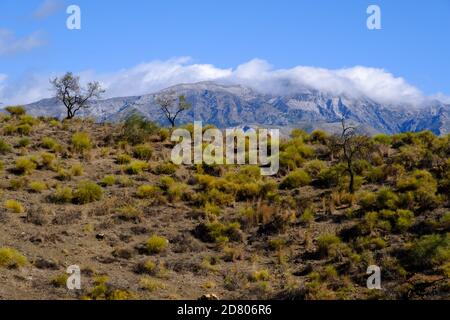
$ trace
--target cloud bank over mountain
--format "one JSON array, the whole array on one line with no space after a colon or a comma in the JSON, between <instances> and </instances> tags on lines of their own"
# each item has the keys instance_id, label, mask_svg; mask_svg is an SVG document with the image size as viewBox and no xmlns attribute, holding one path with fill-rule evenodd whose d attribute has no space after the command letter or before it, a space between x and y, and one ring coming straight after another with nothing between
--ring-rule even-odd
<instances>
[{"instance_id":1,"label":"cloud bank over mountain","mask_svg":"<svg viewBox=\"0 0 450 320\"><path fill-rule=\"evenodd\" d=\"M98 73L93 70L79 72L84 83L92 80L100 81L107 90L105 97L115 97L148 94L181 83L193 83L203 81L213 81L225 83L237 83L252 87L262 93L278 94L283 95L311 90L315 90L335 95L353 97L365 97L381 104L392 105L405 104L413 106L419 106L425 101L432 98L438 98L445 101L449 101L448 97L441 95L430 97L425 96L419 89L410 84L404 79L382 69L359 66L334 70L304 66L299 66L288 69L275 69L267 61L255 59L233 68L220 68L210 64L202 64L194 63L188 56L164 61L153 61L140 64L130 68L108 73ZM48 79L58 74L29 74L13 81L8 79L7 75L0 76L0 101L5 104L28 103L51 96L50 87Z\"/></svg>"}]
</instances>

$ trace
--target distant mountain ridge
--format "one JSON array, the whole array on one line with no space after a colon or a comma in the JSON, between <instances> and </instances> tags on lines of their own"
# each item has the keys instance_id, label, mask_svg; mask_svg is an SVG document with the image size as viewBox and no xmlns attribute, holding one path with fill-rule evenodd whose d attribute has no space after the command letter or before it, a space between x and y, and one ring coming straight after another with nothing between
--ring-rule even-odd
<instances>
[{"instance_id":1,"label":"distant mountain ridge","mask_svg":"<svg viewBox=\"0 0 450 320\"><path fill-rule=\"evenodd\" d=\"M202 82L190 84L181 84L148 95L112 98L92 102L91 108L79 115L92 117L101 122L114 122L123 120L132 113L138 113L149 119L167 125L167 121L156 103L156 97L164 92L173 91L178 95L183 94L194 107L181 115L178 123L186 123L198 120L221 128L243 126L276 127L286 130L301 128L311 131L315 129L323 129L329 131L336 131L343 114L368 133L397 133L401 132L430 130L438 135L450 134L450 106L436 100L418 108L413 108L407 105L393 106L380 104L364 97L358 98L339 96L308 89L301 89L298 93L286 95L275 95L261 93L249 87L238 85L228 85L211 82ZM28 112L34 115L52 116L61 118L65 117L65 107L52 97L25 106Z\"/></svg>"}]
</instances>

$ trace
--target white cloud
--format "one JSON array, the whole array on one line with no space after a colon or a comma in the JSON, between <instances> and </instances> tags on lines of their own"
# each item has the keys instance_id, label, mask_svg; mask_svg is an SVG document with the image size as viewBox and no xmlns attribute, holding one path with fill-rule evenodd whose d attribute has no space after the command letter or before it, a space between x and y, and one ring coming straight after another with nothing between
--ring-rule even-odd
<instances>
[{"instance_id":1,"label":"white cloud","mask_svg":"<svg viewBox=\"0 0 450 320\"><path fill-rule=\"evenodd\" d=\"M114 73L97 75L93 72L85 72L86 78L94 78L101 82L107 89L107 95L111 97L118 96L138 95L148 93L181 83L191 83L229 77L232 73L232 69L220 69L208 64L189 64L190 59L186 57L172 59L165 61L155 61L147 63L143 63L129 69L124 69Z\"/></svg>"},{"instance_id":2,"label":"white cloud","mask_svg":"<svg viewBox=\"0 0 450 320\"><path fill-rule=\"evenodd\" d=\"M17 38L14 33L6 29L0 29L0 56L5 55L9 55L29 51L37 47L44 45L46 42L44 38L44 34L40 31L34 32L22 38Z\"/></svg>"},{"instance_id":3,"label":"white cloud","mask_svg":"<svg viewBox=\"0 0 450 320\"><path fill-rule=\"evenodd\" d=\"M119 70L115 72L99 74L92 70L83 71L79 73L83 82L95 80L100 81L107 90L104 97L112 97L138 95L150 93L181 83L191 83L203 81L215 81L241 84L250 86L264 93L280 94L297 93L306 90L317 90L337 95L344 95L350 97L364 96L382 104L393 105L403 104L418 105L428 98L421 91L404 80L384 70L359 66L350 68L332 70L321 68L300 66L289 69L274 69L267 61L256 59L240 65L233 69L219 68L210 64L195 64L187 57L161 61L154 61L140 64L130 68ZM0 101L7 103L28 103L51 96L48 79L55 74L38 75L34 74L25 76L13 83L0 78ZM450 99L442 95L441 100Z\"/></svg>"},{"instance_id":4,"label":"white cloud","mask_svg":"<svg viewBox=\"0 0 450 320\"><path fill-rule=\"evenodd\" d=\"M44 19L54 14L63 8L64 4L64 0L44 0L36 10L32 14L35 19Z\"/></svg>"}]
</instances>

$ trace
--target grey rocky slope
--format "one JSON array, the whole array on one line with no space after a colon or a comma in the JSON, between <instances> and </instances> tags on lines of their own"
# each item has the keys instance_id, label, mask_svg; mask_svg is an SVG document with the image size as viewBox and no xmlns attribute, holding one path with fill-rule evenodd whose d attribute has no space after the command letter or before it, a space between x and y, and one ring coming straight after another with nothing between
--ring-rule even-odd
<instances>
[{"instance_id":1,"label":"grey rocky slope","mask_svg":"<svg viewBox=\"0 0 450 320\"><path fill-rule=\"evenodd\" d=\"M193 108L180 116L179 123L186 123L201 119L204 123L213 124L221 128L241 126L255 126L278 127L286 130L296 127L304 128L309 131L319 128L331 131L336 130L344 113L353 122L360 125L367 133L394 133L412 131L430 130L439 135L450 134L450 105L446 105L438 101L431 101L419 108L413 108L407 105L392 106L379 104L366 98L352 98L344 96L335 96L321 92L304 89L295 94L283 95L273 95L260 93L248 87L237 85L227 85L210 82L203 82L192 84L182 84L151 94L137 96L116 98L94 101L91 108L81 115L92 117L101 122L108 121L113 122L123 120L129 115L137 112L150 119L163 124L168 124L156 103L156 97L163 92L173 91L177 94L184 94L188 101L192 103ZM53 116L63 118L65 114L65 108L54 99L45 99L25 106L29 113L36 115Z\"/></svg>"}]
</instances>

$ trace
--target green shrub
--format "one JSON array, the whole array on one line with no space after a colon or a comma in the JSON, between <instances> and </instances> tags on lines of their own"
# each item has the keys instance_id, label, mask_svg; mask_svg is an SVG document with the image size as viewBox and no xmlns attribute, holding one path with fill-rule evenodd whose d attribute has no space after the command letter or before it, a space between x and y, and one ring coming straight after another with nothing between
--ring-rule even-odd
<instances>
[{"instance_id":1,"label":"green shrub","mask_svg":"<svg viewBox=\"0 0 450 320\"><path fill-rule=\"evenodd\" d=\"M307 162L304 165L304 169L309 175L313 177L317 177L320 172L327 169L327 165L326 162L319 160L315 159Z\"/></svg>"},{"instance_id":2,"label":"green shrub","mask_svg":"<svg viewBox=\"0 0 450 320\"><path fill-rule=\"evenodd\" d=\"M311 181L310 177L306 171L302 169L297 169L286 176L282 181L280 185L281 190L282 189L293 189L304 186L308 185Z\"/></svg>"},{"instance_id":3,"label":"green shrub","mask_svg":"<svg viewBox=\"0 0 450 320\"><path fill-rule=\"evenodd\" d=\"M20 139L17 144L19 147L24 148L28 147L31 143L31 139L27 137L24 137ZM0 149L1 151L1 146Z\"/></svg>"},{"instance_id":4,"label":"green shrub","mask_svg":"<svg viewBox=\"0 0 450 320\"><path fill-rule=\"evenodd\" d=\"M134 180L126 176L119 176L116 180L118 185L121 187L130 187L134 185Z\"/></svg>"},{"instance_id":5,"label":"green shrub","mask_svg":"<svg viewBox=\"0 0 450 320\"><path fill-rule=\"evenodd\" d=\"M358 237L355 244L357 248L364 250L377 250L385 248L387 246L386 241L382 239L379 237L374 237L369 236L365 237Z\"/></svg>"},{"instance_id":6,"label":"green shrub","mask_svg":"<svg viewBox=\"0 0 450 320\"><path fill-rule=\"evenodd\" d=\"M424 236L410 244L407 249L408 255L410 262L413 266L425 268L437 266L449 261L450 257L450 235L448 234L438 235L440 234L433 234Z\"/></svg>"},{"instance_id":7,"label":"green shrub","mask_svg":"<svg viewBox=\"0 0 450 320\"><path fill-rule=\"evenodd\" d=\"M219 222L214 222L210 223L202 223L196 228L195 233L202 241L209 242L222 243L226 243L230 241L234 242L241 241L242 237L240 229L240 224L236 222L232 223L223 224Z\"/></svg>"},{"instance_id":8,"label":"green shrub","mask_svg":"<svg viewBox=\"0 0 450 320\"><path fill-rule=\"evenodd\" d=\"M337 245L341 243L341 241L339 237L333 234L327 233L320 235L317 240L317 244L319 251L320 252L322 256L327 256L329 253L332 246Z\"/></svg>"},{"instance_id":9,"label":"green shrub","mask_svg":"<svg viewBox=\"0 0 450 320\"><path fill-rule=\"evenodd\" d=\"M93 182L89 181L81 181L78 185L74 193L74 201L79 204L84 204L92 202L98 201L102 198L103 194L103 189L97 184Z\"/></svg>"},{"instance_id":10,"label":"green shrub","mask_svg":"<svg viewBox=\"0 0 450 320\"><path fill-rule=\"evenodd\" d=\"M9 199L11 200L6 200L4 205L5 209L13 213L23 213L25 210L22 204L19 202L15 200Z\"/></svg>"},{"instance_id":11,"label":"green shrub","mask_svg":"<svg viewBox=\"0 0 450 320\"><path fill-rule=\"evenodd\" d=\"M16 131L16 132L22 135L29 135L31 133L32 127L28 124L24 124L17 126Z\"/></svg>"},{"instance_id":12,"label":"green shrub","mask_svg":"<svg viewBox=\"0 0 450 320\"><path fill-rule=\"evenodd\" d=\"M339 190L341 191L345 191L349 189L350 179L350 175L345 175L343 176L342 176L338 184ZM356 191L360 189L364 182L364 178L358 175L355 175L354 178L354 186L353 184L354 191Z\"/></svg>"},{"instance_id":13,"label":"green shrub","mask_svg":"<svg viewBox=\"0 0 450 320\"><path fill-rule=\"evenodd\" d=\"M83 175L84 170L82 164L78 163L76 163L72 165L70 169L70 172L72 176L79 176Z\"/></svg>"},{"instance_id":14,"label":"green shrub","mask_svg":"<svg viewBox=\"0 0 450 320\"><path fill-rule=\"evenodd\" d=\"M55 191L51 197L53 202L63 204L72 202L73 198L73 192L71 188L67 186L57 186Z\"/></svg>"},{"instance_id":15,"label":"green shrub","mask_svg":"<svg viewBox=\"0 0 450 320\"><path fill-rule=\"evenodd\" d=\"M287 243L285 239L281 238L276 238L269 240L268 245L269 249L275 251L275 250L279 250L283 249L286 245Z\"/></svg>"},{"instance_id":16,"label":"green shrub","mask_svg":"<svg viewBox=\"0 0 450 320\"><path fill-rule=\"evenodd\" d=\"M261 184L252 182L248 182L248 183L241 184L237 189L236 193L236 197L237 201L243 201L250 200L258 198L261 194Z\"/></svg>"},{"instance_id":17,"label":"green shrub","mask_svg":"<svg viewBox=\"0 0 450 320\"><path fill-rule=\"evenodd\" d=\"M211 187L216 180L216 178L212 176L208 175L201 174L197 174L196 176L195 174L195 182L199 189L200 190L205 190Z\"/></svg>"},{"instance_id":18,"label":"green shrub","mask_svg":"<svg viewBox=\"0 0 450 320\"><path fill-rule=\"evenodd\" d=\"M353 163L353 168L354 172L356 175L360 175L364 172L371 169L372 167L370 163L367 160L363 159L356 159Z\"/></svg>"},{"instance_id":19,"label":"green shrub","mask_svg":"<svg viewBox=\"0 0 450 320\"><path fill-rule=\"evenodd\" d=\"M50 119L49 125L54 128L59 128L61 127L61 123L60 121L56 119L52 119L51 121Z\"/></svg>"},{"instance_id":20,"label":"green shrub","mask_svg":"<svg viewBox=\"0 0 450 320\"><path fill-rule=\"evenodd\" d=\"M386 209L379 212L367 212L364 218L363 223L360 227L364 232L371 232L376 229L383 230L389 232L394 228L394 231L403 232L407 231L415 222L415 217L413 213L408 210L404 210L400 209L395 211Z\"/></svg>"},{"instance_id":21,"label":"green shrub","mask_svg":"<svg viewBox=\"0 0 450 320\"><path fill-rule=\"evenodd\" d=\"M12 116L10 115L6 115L0 114L0 122L1 122L5 123L10 121L12 120Z\"/></svg>"},{"instance_id":22,"label":"green shrub","mask_svg":"<svg viewBox=\"0 0 450 320\"><path fill-rule=\"evenodd\" d=\"M413 191L418 190L422 188L426 188L430 191L435 193L437 190L437 182L429 172L424 170L415 170L412 174L404 176L399 179L397 183L397 188L401 191Z\"/></svg>"},{"instance_id":23,"label":"green shrub","mask_svg":"<svg viewBox=\"0 0 450 320\"><path fill-rule=\"evenodd\" d=\"M326 144L327 142L328 134L324 131L320 130L316 130L312 132L310 136L310 141L314 143Z\"/></svg>"},{"instance_id":24,"label":"green shrub","mask_svg":"<svg viewBox=\"0 0 450 320\"><path fill-rule=\"evenodd\" d=\"M221 212L221 211L220 207L214 204L208 203L206 203L203 209L206 216L209 216L216 217L220 216Z\"/></svg>"},{"instance_id":25,"label":"green shrub","mask_svg":"<svg viewBox=\"0 0 450 320\"><path fill-rule=\"evenodd\" d=\"M377 193L376 204L377 209L396 209L398 205L399 201L399 197L396 195L394 191L387 187L385 187L380 189Z\"/></svg>"},{"instance_id":26,"label":"green shrub","mask_svg":"<svg viewBox=\"0 0 450 320\"><path fill-rule=\"evenodd\" d=\"M121 154L117 156L116 161L117 163L122 165L125 164L129 164L131 162L132 158L127 154Z\"/></svg>"},{"instance_id":27,"label":"green shrub","mask_svg":"<svg viewBox=\"0 0 450 320\"><path fill-rule=\"evenodd\" d=\"M157 133L159 128L155 123L151 122L136 114L134 114L127 118L124 124L123 133L123 138L127 141L133 145L141 144L147 140L149 136Z\"/></svg>"},{"instance_id":28,"label":"green shrub","mask_svg":"<svg viewBox=\"0 0 450 320\"><path fill-rule=\"evenodd\" d=\"M147 277L142 277L139 282L139 285L141 289L151 292L161 289L165 289L165 285L159 281L146 276Z\"/></svg>"},{"instance_id":29,"label":"green shrub","mask_svg":"<svg viewBox=\"0 0 450 320\"><path fill-rule=\"evenodd\" d=\"M5 247L1 247L0 250L0 266L6 268L17 268L25 266L28 263L27 258L16 250L11 248Z\"/></svg>"},{"instance_id":30,"label":"green shrub","mask_svg":"<svg viewBox=\"0 0 450 320\"><path fill-rule=\"evenodd\" d=\"M415 218L414 213L408 210L397 210L396 213L396 218L395 225L398 230L402 232L406 231L413 225L415 221Z\"/></svg>"},{"instance_id":31,"label":"green shrub","mask_svg":"<svg viewBox=\"0 0 450 320\"><path fill-rule=\"evenodd\" d=\"M157 187L150 185L143 185L139 187L138 188L136 193L139 198L152 198L156 196L159 192L159 190Z\"/></svg>"},{"instance_id":32,"label":"green shrub","mask_svg":"<svg viewBox=\"0 0 450 320\"><path fill-rule=\"evenodd\" d=\"M12 135L16 133L18 128L13 125L7 125L3 127L3 134L6 135Z\"/></svg>"},{"instance_id":33,"label":"green shrub","mask_svg":"<svg viewBox=\"0 0 450 320\"><path fill-rule=\"evenodd\" d=\"M39 120L30 115L23 115L21 116L20 117L20 124L22 125L26 125L33 126L39 123Z\"/></svg>"},{"instance_id":34,"label":"green shrub","mask_svg":"<svg viewBox=\"0 0 450 320\"><path fill-rule=\"evenodd\" d=\"M116 182L117 181L115 176L113 175L106 175L102 180L100 184L103 186L113 186Z\"/></svg>"},{"instance_id":35,"label":"green shrub","mask_svg":"<svg viewBox=\"0 0 450 320\"><path fill-rule=\"evenodd\" d=\"M311 223L314 219L314 212L311 208L307 208L302 214L300 218L300 222L305 223Z\"/></svg>"},{"instance_id":36,"label":"green shrub","mask_svg":"<svg viewBox=\"0 0 450 320\"><path fill-rule=\"evenodd\" d=\"M167 191L168 191L171 186L175 183L175 181L172 177L166 176L162 176L159 182L159 186L162 190Z\"/></svg>"},{"instance_id":37,"label":"green shrub","mask_svg":"<svg viewBox=\"0 0 450 320\"><path fill-rule=\"evenodd\" d=\"M320 171L317 177L318 183L323 187L324 187L328 188L337 186L341 180L341 179L344 175L346 169L344 164L340 163L340 164L332 166L332 167L324 169Z\"/></svg>"},{"instance_id":38,"label":"green shrub","mask_svg":"<svg viewBox=\"0 0 450 320\"><path fill-rule=\"evenodd\" d=\"M235 200L234 196L218 190L214 188L205 192L201 192L199 196L199 204L202 205L209 203L221 206L231 205Z\"/></svg>"},{"instance_id":39,"label":"green shrub","mask_svg":"<svg viewBox=\"0 0 450 320\"><path fill-rule=\"evenodd\" d=\"M73 135L71 140L71 144L74 151L78 153L83 153L91 149L92 145L91 144L91 140L88 134L84 132L78 132Z\"/></svg>"},{"instance_id":40,"label":"green shrub","mask_svg":"<svg viewBox=\"0 0 450 320\"><path fill-rule=\"evenodd\" d=\"M70 181L72 179L72 175L71 172L63 168L60 168L57 172L56 179L60 180L61 181Z\"/></svg>"},{"instance_id":41,"label":"green shrub","mask_svg":"<svg viewBox=\"0 0 450 320\"><path fill-rule=\"evenodd\" d=\"M47 186L44 182L36 181L32 181L34 182L30 182L29 185L30 190L36 193L40 193L45 190L47 190Z\"/></svg>"},{"instance_id":42,"label":"green shrub","mask_svg":"<svg viewBox=\"0 0 450 320\"><path fill-rule=\"evenodd\" d=\"M364 175L367 180L372 183L381 183L385 181L387 177L388 172L386 170L385 166L381 166L377 167L372 167L365 171Z\"/></svg>"},{"instance_id":43,"label":"green shrub","mask_svg":"<svg viewBox=\"0 0 450 320\"><path fill-rule=\"evenodd\" d=\"M61 147L54 139L46 137L45 137L41 140L41 144L40 144L42 148L50 150L54 152L60 151Z\"/></svg>"},{"instance_id":44,"label":"green shrub","mask_svg":"<svg viewBox=\"0 0 450 320\"><path fill-rule=\"evenodd\" d=\"M28 158L20 157L22 158L18 158L15 163L15 171L19 174L29 174L33 172L36 168L37 166L35 162Z\"/></svg>"},{"instance_id":45,"label":"green shrub","mask_svg":"<svg viewBox=\"0 0 450 320\"><path fill-rule=\"evenodd\" d=\"M390 146L392 143L392 137L388 135L384 134L379 134L373 137L373 138L375 142L388 146Z\"/></svg>"},{"instance_id":46,"label":"green shrub","mask_svg":"<svg viewBox=\"0 0 450 320\"><path fill-rule=\"evenodd\" d=\"M146 245L147 251L151 254L155 254L159 253L163 251L167 248L168 244L168 240L166 238L155 235L153 235L147 240Z\"/></svg>"},{"instance_id":47,"label":"green shrub","mask_svg":"<svg viewBox=\"0 0 450 320\"><path fill-rule=\"evenodd\" d=\"M51 169L53 168L53 164L55 160L55 155L51 153L43 152L45 153L41 153L41 162L43 167Z\"/></svg>"},{"instance_id":48,"label":"green shrub","mask_svg":"<svg viewBox=\"0 0 450 320\"><path fill-rule=\"evenodd\" d=\"M143 214L141 211L134 207L130 205L126 205L118 209L118 216L121 220L139 222Z\"/></svg>"},{"instance_id":49,"label":"green shrub","mask_svg":"<svg viewBox=\"0 0 450 320\"><path fill-rule=\"evenodd\" d=\"M151 159L153 153L153 149L151 145L145 144L140 144L142 145L138 145L133 148L133 156L138 159L147 161Z\"/></svg>"},{"instance_id":50,"label":"green shrub","mask_svg":"<svg viewBox=\"0 0 450 320\"><path fill-rule=\"evenodd\" d=\"M22 178L15 179L11 179L9 184L9 188L16 191L21 189L27 185L28 181L26 178L22 177Z\"/></svg>"},{"instance_id":51,"label":"green shrub","mask_svg":"<svg viewBox=\"0 0 450 320\"><path fill-rule=\"evenodd\" d=\"M136 160L137 161L133 161L125 167L125 172L128 174L134 175L142 173L142 172L148 168L148 166L147 162Z\"/></svg>"},{"instance_id":52,"label":"green shrub","mask_svg":"<svg viewBox=\"0 0 450 320\"><path fill-rule=\"evenodd\" d=\"M161 128L158 133L160 141L161 142L163 142L167 140L170 136L170 130L169 130L165 128Z\"/></svg>"},{"instance_id":53,"label":"green shrub","mask_svg":"<svg viewBox=\"0 0 450 320\"><path fill-rule=\"evenodd\" d=\"M127 300L135 298L133 294L125 290L120 290L115 288L108 283L108 276L97 276L94 281L95 286L87 296L82 297L82 299L105 300Z\"/></svg>"},{"instance_id":54,"label":"green shrub","mask_svg":"<svg viewBox=\"0 0 450 320\"><path fill-rule=\"evenodd\" d=\"M2 139L0 139L0 154L4 154L8 153L12 151L12 149L11 145L10 145Z\"/></svg>"},{"instance_id":55,"label":"green shrub","mask_svg":"<svg viewBox=\"0 0 450 320\"><path fill-rule=\"evenodd\" d=\"M27 114L26 113L26 109L22 106L9 106L4 109L12 116L17 117Z\"/></svg>"},{"instance_id":56,"label":"green shrub","mask_svg":"<svg viewBox=\"0 0 450 320\"><path fill-rule=\"evenodd\" d=\"M54 287L59 288L66 288L67 284L67 282L69 275L65 273L58 275L51 280L51 283Z\"/></svg>"},{"instance_id":57,"label":"green shrub","mask_svg":"<svg viewBox=\"0 0 450 320\"><path fill-rule=\"evenodd\" d=\"M167 196L169 201L174 202L178 201L182 198L185 193L187 189L187 187L185 184L181 183L175 183L171 185L166 192Z\"/></svg>"},{"instance_id":58,"label":"green shrub","mask_svg":"<svg viewBox=\"0 0 450 320\"><path fill-rule=\"evenodd\" d=\"M170 175L175 174L178 167L174 164L169 162L167 163L161 163L156 166L153 170L153 173L157 175Z\"/></svg>"},{"instance_id":59,"label":"green shrub","mask_svg":"<svg viewBox=\"0 0 450 320\"><path fill-rule=\"evenodd\" d=\"M269 281L270 279L270 274L268 270L266 269L263 270L255 271L250 274L249 279L249 280L254 282L261 281Z\"/></svg>"}]
</instances>

